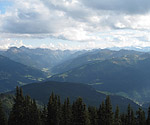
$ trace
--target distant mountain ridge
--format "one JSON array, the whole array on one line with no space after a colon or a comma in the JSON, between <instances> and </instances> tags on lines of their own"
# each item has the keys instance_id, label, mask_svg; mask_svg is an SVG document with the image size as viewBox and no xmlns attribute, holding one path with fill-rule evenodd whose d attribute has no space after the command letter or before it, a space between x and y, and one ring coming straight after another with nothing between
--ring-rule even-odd
<instances>
[{"instance_id":1,"label":"distant mountain ridge","mask_svg":"<svg viewBox=\"0 0 150 125\"><path fill-rule=\"evenodd\" d=\"M106 49L95 49L97 50L92 50L85 53L77 57L70 60L65 61L62 63L58 65L53 67L52 70L52 72L59 73L67 71L71 69L73 69L89 63L92 63L92 61L103 61L109 59L117 58L127 56L127 55L132 56L136 55L140 57L140 55L142 55L145 53L131 50L121 50L117 51Z\"/></svg>"},{"instance_id":2,"label":"distant mountain ridge","mask_svg":"<svg viewBox=\"0 0 150 125\"><path fill-rule=\"evenodd\" d=\"M38 48L34 49L27 48L23 46L19 48L15 47L12 47L6 51L1 51L0 54L9 58L15 61L23 64L32 67L42 70L49 70L54 66L70 58L76 57L77 56L85 52L83 51L79 52L81 51L75 52L77 51L64 50L66 51L58 50L54 50Z\"/></svg>"}]
</instances>

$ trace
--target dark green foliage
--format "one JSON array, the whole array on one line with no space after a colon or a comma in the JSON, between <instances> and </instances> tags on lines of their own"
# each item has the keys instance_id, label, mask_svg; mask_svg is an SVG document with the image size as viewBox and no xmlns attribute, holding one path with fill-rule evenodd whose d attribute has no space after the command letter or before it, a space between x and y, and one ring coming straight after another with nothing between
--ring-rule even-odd
<instances>
[{"instance_id":1,"label":"dark green foliage","mask_svg":"<svg viewBox=\"0 0 150 125\"><path fill-rule=\"evenodd\" d=\"M122 125L127 125L127 121L126 114L124 114L124 113L120 115Z\"/></svg>"},{"instance_id":2,"label":"dark green foliage","mask_svg":"<svg viewBox=\"0 0 150 125\"><path fill-rule=\"evenodd\" d=\"M48 112L47 119L47 123L51 125L59 125L61 121L61 116L62 118L61 113L61 108L60 97L56 95L53 94L55 93L52 93L49 99L49 100L47 108Z\"/></svg>"},{"instance_id":3,"label":"dark green foliage","mask_svg":"<svg viewBox=\"0 0 150 125\"><path fill-rule=\"evenodd\" d=\"M136 113L137 117L137 123L135 124L140 125L145 125L146 123L145 117L145 113L140 107Z\"/></svg>"},{"instance_id":4,"label":"dark green foliage","mask_svg":"<svg viewBox=\"0 0 150 125\"><path fill-rule=\"evenodd\" d=\"M90 122L91 125L98 125L98 120L97 122L98 118L97 109L96 107L89 106L88 109Z\"/></svg>"},{"instance_id":5,"label":"dark green foliage","mask_svg":"<svg viewBox=\"0 0 150 125\"><path fill-rule=\"evenodd\" d=\"M90 122L88 114L86 107L86 106L83 102L82 98L79 97L73 104L72 107L72 125L81 125L79 124L84 125L90 125Z\"/></svg>"},{"instance_id":6,"label":"dark green foliage","mask_svg":"<svg viewBox=\"0 0 150 125\"><path fill-rule=\"evenodd\" d=\"M131 111L131 125L136 125L136 121L133 109Z\"/></svg>"},{"instance_id":7,"label":"dark green foliage","mask_svg":"<svg viewBox=\"0 0 150 125\"><path fill-rule=\"evenodd\" d=\"M44 105L43 111L41 113L41 117L42 125L46 125L47 123L47 107Z\"/></svg>"},{"instance_id":8,"label":"dark green foliage","mask_svg":"<svg viewBox=\"0 0 150 125\"><path fill-rule=\"evenodd\" d=\"M25 99L23 109L24 107L23 118L22 124L25 125L34 125L32 124L40 125L41 123L40 118L40 114L38 108L37 110L37 106L35 100L33 100L28 96L26 96Z\"/></svg>"},{"instance_id":9,"label":"dark green foliage","mask_svg":"<svg viewBox=\"0 0 150 125\"><path fill-rule=\"evenodd\" d=\"M2 104L0 100L0 125L6 125L7 122L5 114L3 110Z\"/></svg>"},{"instance_id":10,"label":"dark green foliage","mask_svg":"<svg viewBox=\"0 0 150 125\"><path fill-rule=\"evenodd\" d=\"M62 125L70 125L71 124L72 112L70 102L68 97L64 102L63 106L62 107Z\"/></svg>"},{"instance_id":11,"label":"dark green foliage","mask_svg":"<svg viewBox=\"0 0 150 125\"><path fill-rule=\"evenodd\" d=\"M106 97L105 102L103 101L98 109L95 107L89 106L87 110L86 106L81 97L77 98L76 101L71 104L69 98L66 99L63 104L61 103L60 98L59 96L52 93L49 99L49 101L47 106L48 107L44 106L43 110L40 111L37 107L36 101L31 99L30 96L23 96L23 93L21 88L17 87L16 90L16 95L14 99L14 104L8 120L8 125L149 125L149 117L150 107L148 112L147 121L145 116L145 112L140 108L136 112L136 117L134 116L134 112L131 107L132 106L128 105L127 112L126 114L120 114L118 105L116 108L114 115L113 115L111 103L110 98L109 96ZM0 125L7 125L7 123L3 110L2 106L0 101Z\"/></svg>"},{"instance_id":12,"label":"dark green foliage","mask_svg":"<svg viewBox=\"0 0 150 125\"><path fill-rule=\"evenodd\" d=\"M24 116L23 114L23 119L22 123L27 124L31 124L32 123L31 119L31 115L28 114L31 114L31 98L28 96L26 96L24 102L24 108L23 112ZM23 107L22 106L22 108L23 108Z\"/></svg>"},{"instance_id":13,"label":"dark green foliage","mask_svg":"<svg viewBox=\"0 0 150 125\"><path fill-rule=\"evenodd\" d=\"M127 110L126 120L126 124L129 125L127 124L135 125L136 124L135 119L134 113L132 108L131 107L129 103Z\"/></svg>"},{"instance_id":14,"label":"dark green foliage","mask_svg":"<svg viewBox=\"0 0 150 125\"><path fill-rule=\"evenodd\" d=\"M23 117L24 107L23 109L24 105L24 99L21 87L20 90L17 86L16 91L16 96L14 100L15 103L14 104L11 112L10 113L9 119L8 120L8 124L11 125L21 125L23 120L24 120Z\"/></svg>"},{"instance_id":15,"label":"dark green foliage","mask_svg":"<svg viewBox=\"0 0 150 125\"><path fill-rule=\"evenodd\" d=\"M146 122L146 125L150 125L150 105L148 109L148 114Z\"/></svg>"},{"instance_id":16,"label":"dark green foliage","mask_svg":"<svg viewBox=\"0 0 150 125\"><path fill-rule=\"evenodd\" d=\"M127 123L128 125L131 124L131 112L132 110L130 105L129 103L127 110L127 117L126 115L127 119Z\"/></svg>"},{"instance_id":17,"label":"dark green foliage","mask_svg":"<svg viewBox=\"0 0 150 125\"><path fill-rule=\"evenodd\" d=\"M117 105L114 117L114 125L121 125L121 121L119 111L119 107Z\"/></svg>"},{"instance_id":18,"label":"dark green foliage","mask_svg":"<svg viewBox=\"0 0 150 125\"><path fill-rule=\"evenodd\" d=\"M10 113L9 117L8 122L9 125L32 125L36 124L34 125L39 125L41 124L39 112L37 108L35 100L30 100L32 99L28 96L24 97L23 94L22 89L18 87L16 89L16 95L14 99L14 104L11 112Z\"/></svg>"},{"instance_id":19,"label":"dark green foliage","mask_svg":"<svg viewBox=\"0 0 150 125\"><path fill-rule=\"evenodd\" d=\"M103 101L99 108L98 113L98 125L103 125L105 122L105 105L104 101Z\"/></svg>"},{"instance_id":20,"label":"dark green foliage","mask_svg":"<svg viewBox=\"0 0 150 125\"><path fill-rule=\"evenodd\" d=\"M113 117L112 106L110 100L110 98L111 97L107 96L105 102L105 115L106 125L112 125L113 123Z\"/></svg>"},{"instance_id":21,"label":"dark green foliage","mask_svg":"<svg viewBox=\"0 0 150 125\"><path fill-rule=\"evenodd\" d=\"M37 107L35 100L32 100L31 107L30 115L31 119L31 125L41 125L40 113Z\"/></svg>"}]
</instances>

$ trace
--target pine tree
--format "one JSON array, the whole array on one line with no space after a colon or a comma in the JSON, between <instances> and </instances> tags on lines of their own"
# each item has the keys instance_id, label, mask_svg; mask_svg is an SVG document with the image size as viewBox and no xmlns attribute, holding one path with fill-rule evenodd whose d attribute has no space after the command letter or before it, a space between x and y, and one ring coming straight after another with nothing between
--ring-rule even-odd
<instances>
[{"instance_id":1,"label":"pine tree","mask_svg":"<svg viewBox=\"0 0 150 125\"><path fill-rule=\"evenodd\" d=\"M57 96L57 104L56 102L57 108L57 125L60 125L62 122L62 118L63 120L62 115L62 105L60 100L60 96Z\"/></svg>"},{"instance_id":2,"label":"pine tree","mask_svg":"<svg viewBox=\"0 0 150 125\"><path fill-rule=\"evenodd\" d=\"M145 117L145 113L140 107L136 113L137 115L137 125L145 125L146 123Z\"/></svg>"},{"instance_id":3,"label":"pine tree","mask_svg":"<svg viewBox=\"0 0 150 125\"><path fill-rule=\"evenodd\" d=\"M51 125L55 125L54 121L55 117L55 112L57 111L54 110L55 104L54 106L54 101L55 97L54 99L54 93L52 93L49 100L47 108L48 112L47 121L47 123Z\"/></svg>"},{"instance_id":4,"label":"pine tree","mask_svg":"<svg viewBox=\"0 0 150 125\"><path fill-rule=\"evenodd\" d=\"M64 102L63 106L62 107L62 125L70 125L71 123L71 117L72 115L70 102L68 97Z\"/></svg>"},{"instance_id":5,"label":"pine tree","mask_svg":"<svg viewBox=\"0 0 150 125\"><path fill-rule=\"evenodd\" d=\"M131 125L136 125L136 123L134 113L133 109L131 109Z\"/></svg>"},{"instance_id":6,"label":"pine tree","mask_svg":"<svg viewBox=\"0 0 150 125\"><path fill-rule=\"evenodd\" d=\"M150 125L150 107L149 105L148 111L147 120L146 121L146 125Z\"/></svg>"},{"instance_id":7,"label":"pine tree","mask_svg":"<svg viewBox=\"0 0 150 125\"><path fill-rule=\"evenodd\" d=\"M24 97L23 94L22 89L18 87L16 89L16 95L14 99L14 103L15 102L13 106L12 111L11 110L8 122L8 125L35 125L33 124L37 125L41 125L39 112L36 104L35 100L30 100L32 99L28 96Z\"/></svg>"},{"instance_id":8,"label":"pine tree","mask_svg":"<svg viewBox=\"0 0 150 125\"><path fill-rule=\"evenodd\" d=\"M88 109L90 122L91 125L98 125L97 118L98 120L97 109L96 107L89 106Z\"/></svg>"},{"instance_id":9,"label":"pine tree","mask_svg":"<svg viewBox=\"0 0 150 125\"><path fill-rule=\"evenodd\" d=\"M130 105L129 103L127 110L127 117L126 115L127 119L127 125L131 125L131 112L132 110Z\"/></svg>"},{"instance_id":10,"label":"pine tree","mask_svg":"<svg viewBox=\"0 0 150 125\"><path fill-rule=\"evenodd\" d=\"M72 107L72 124L70 125L89 125L90 123L89 116L88 118L88 113L86 107L87 106L83 103L82 98L79 97L73 104Z\"/></svg>"},{"instance_id":11,"label":"pine tree","mask_svg":"<svg viewBox=\"0 0 150 125\"><path fill-rule=\"evenodd\" d=\"M40 115L39 111L37 107L36 101L33 99L31 105L31 113L30 114L32 122L31 125L41 125L41 122Z\"/></svg>"},{"instance_id":12,"label":"pine tree","mask_svg":"<svg viewBox=\"0 0 150 125\"><path fill-rule=\"evenodd\" d=\"M47 109L45 105L44 104L43 112L42 110L41 117L42 125L46 125L47 123Z\"/></svg>"},{"instance_id":13,"label":"pine tree","mask_svg":"<svg viewBox=\"0 0 150 125\"><path fill-rule=\"evenodd\" d=\"M0 102L0 124L2 125L6 125L7 122L5 114L3 110L3 109L1 101Z\"/></svg>"},{"instance_id":14,"label":"pine tree","mask_svg":"<svg viewBox=\"0 0 150 125\"><path fill-rule=\"evenodd\" d=\"M15 102L13 106L12 111L11 110L8 122L9 125L21 125L23 120L23 116L24 108L23 109L24 103L24 99L21 87L20 90L18 86L16 89L16 97L14 98L14 102Z\"/></svg>"},{"instance_id":15,"label":"pine tree","mask_svg":"<svg viewBox=\"0 0 150 125\"><path fill-rule=\"evenodd\" d=\"M111 97L107 96L105 102L105 121L106 125L112 125L113 123L113 116L112 107L111 103L110 98Z\"/></svg>"},{"instance_id":16,"label":"pine tree","mask_svg":"<svg viewBox=\"0 0 150 125\"><path fill-rule=\"evenodd\" d=\"M48 124L53 125L59 125L61 121L62 117L61 119L62 116L61 115L61 108L60 97L56 95L53 94L55 93L52 93L49 100L47 108L48 112L47 121Z\"/></svg>"},{"instance_id":17,"label":"pine tree","mask_svg":"<svg viewBox=\"0 0 150 125\"><path fill-rule=\"evenodd\" d=\"M114 118L114 125L121 125L121 122L119 112L119 107L117 105Z\"/></svg>"},{"instance_id":18,"label":"pine tree","mask_svg":"<svg viewBox=\"0 0 150 125\"><path fill-rule=\"evenodd\" d=\"M22 124L27 125L27 124L30 125L32 124L32 120L31 117L32 119L31 112L31 100L30 96L26 96L24 102L24 107L21 108L24 108L23 115L23 119Z\"/></svg>"},{"instance_id":19,"label":"pine tree","mask_svg":"<svg viewBox=\"0 0 150 125\"><path fill-rule=\"evenodd\" d=\"M98 113L98 125L104 125L105 123L105 105L104 101L103 101L99 108Z\"/></svg>"},{"instance_id":20,"label":"pine tree","mask_svg":"<svg viewBox=\"0 0 150 125\"><path fill-rule=\"evenodd\" d=\"M120 115L121 119L121 125L127 125L127 120L126 113L125 115L124 113Z\"/></svg>"}]
</instances>

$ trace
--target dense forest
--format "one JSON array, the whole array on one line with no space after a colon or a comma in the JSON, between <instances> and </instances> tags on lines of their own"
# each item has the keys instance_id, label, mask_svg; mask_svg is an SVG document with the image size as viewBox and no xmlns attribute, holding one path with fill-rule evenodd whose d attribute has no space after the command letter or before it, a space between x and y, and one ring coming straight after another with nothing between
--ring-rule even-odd
<instances>
[{"instance_id":1,"label":"dense forest","mask_svg":"<svg viewBox=\"0 0 150 125\"><path fill-rule=\"evenodd\" d=\"M8 119L3 111L2 102L0 102L0 125L53 125L150 125L150 108L149 108L147 113L145 113L140 107L135 113L133 110L130 105L130 103L127 107L127 111L125 113L121 113L119 112L119 108L117 105L115 112L112 111L112 107L110 99L108 95L105 100L100 104L99 108L91 106L86 106L81 97L78 97L71 105L69 98L65 98L67 99L62 103L60 98L59 96L52 93L50 96L47 106L44 106L42 110L38 108L35 100L30 98L30 96L24 96L21 88L17 87L16 90L16 94L14 100L14 104L12 109L8 117Z\"/></svg>"}]
</instances>

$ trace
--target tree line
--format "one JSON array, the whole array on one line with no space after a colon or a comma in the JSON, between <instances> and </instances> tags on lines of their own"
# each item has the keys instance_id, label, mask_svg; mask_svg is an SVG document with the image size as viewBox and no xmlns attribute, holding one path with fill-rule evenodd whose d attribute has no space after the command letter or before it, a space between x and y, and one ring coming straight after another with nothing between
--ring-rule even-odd
<instances>
[{"instance_id":1,"label":"tree line","mask_svg":"<svg viewBox=\"0 0 150 125\"><path fill-rule=\"evenodd\" d=\"M6 118L5 114L2 107L2 103L0 101L0 125L150 125L150 107L148 110L147 116L146 118L145 113L140 107L135 113L133 110L130 105L128 105L126 113L122 113L122 115L119 111L119 107L117 105L115 112L112 111L112 107L111 102L109 96L106 97L105 101L104 101L100 104L99 108L91 106L87 107L83 101L81 97L77 98L71 105L69 98L66 98L62 104L59 96L52 93L50 97L47 105L43 109L39 109L37 106L36 101L30 98L30 96L23 96L23 93L21 88L17 87L16 89L16 93L13 106L8 118Z\"/></svg>"}]
</instances>

